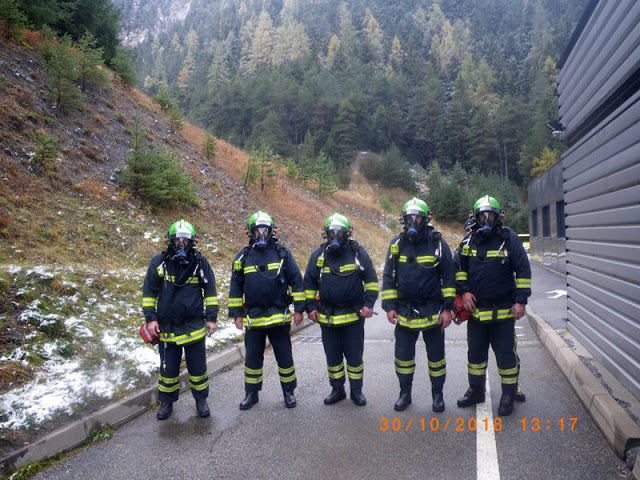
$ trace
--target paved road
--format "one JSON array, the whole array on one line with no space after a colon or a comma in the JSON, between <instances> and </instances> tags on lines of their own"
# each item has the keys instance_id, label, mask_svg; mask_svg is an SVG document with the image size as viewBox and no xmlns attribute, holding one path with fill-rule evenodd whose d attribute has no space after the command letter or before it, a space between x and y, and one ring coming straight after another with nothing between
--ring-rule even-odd
<instances>
[{"instance_id":1,"label":"paved road","mask_svg":"<svg viewBox=\"0 0 640 480\"><path fill-rule=\"evenodd\" d=\"M265 381L259 404L244 413L236 408L243 396L243 369L240 365L212 379L211 418L197 419L191 395L183 393L170 420L159 422L152 411L119 428L110 441L86 448L35 477L45 479L178 479L189 478L306 479L422 478L451 479L618 479L622 465L587 414L560 371L539 342L526 321L518 322L519 351L522 362L521 383L528 401L517 405L513 416L502 419L500 431L493 431L501 384L492 357L489 370L491 406L487 403L480 408L458 409L454 402L466 389L466 328L453 325L447 331L447 381L445 387L446 412L432 414L424 344L418 343L417 368L412 405L400 415L392 409L399 392L393 366L393 329L378 306L379 314L366 322L365 381L366 407L356 407L349 399L331 407L321 401L330 392L318 326L307 327L294 337L294 356L298 375L297 408L288 410L283 406L275 360L269 350L265 362ZM534 266L534 292L531 304L536 313L556 316L563 297L548 293L562 280ZM536 418L541 428L535 432Z\"/></svg>"}]
</instances>

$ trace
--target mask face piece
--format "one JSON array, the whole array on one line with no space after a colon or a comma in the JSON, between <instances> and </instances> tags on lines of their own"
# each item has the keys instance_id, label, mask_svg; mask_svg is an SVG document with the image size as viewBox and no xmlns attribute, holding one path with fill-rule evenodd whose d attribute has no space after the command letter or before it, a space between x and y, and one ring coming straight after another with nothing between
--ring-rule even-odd
<instances>
[{"instance_id":1,"label":"mask face piece","mask_svg":"<svg viewBox=\"0 0 640 480\"><path fill-rule=\"evenodd\" d=\"M336 250L340 248L344 244L345 238L345 231L342 229L327 229L326 235L328 240L328 244L327 248L330 250Z\"/></svg>"},{"instance_id":2,"label":"mask face piece","mask_svg":"<svg viewBox=\"0 0 640 480\"><path fill-rule=\"evenodd\" d=\"M190 248L191 244L191 240L188 238L179 238L173 238L173 248L176 253L172 258L172 260L177 261L181 264L188 263L187 253Z\"/></svg>"},{"instance_id":3,"label":"mask face piece","mask_svg":"<svg viewBox=\"0 0 640 480\"><path fill-rule=\"evenodd\" d=\"M407 235L411 237L418 235L422 229L424 221L424 216L417 214L411 214L413 213L404 215L404 221L406 228Z\"/></svg>"},{"instance_id":4,"label":"mask face piece","mask_svg":"<svg viewBox=\"0 0 640 480\"><path fill-rule=\"evenodd\" d=\"M477 223L480 227L478 230L479 233L485 236L489 235L494 230L495 224L496 214L493 212L479 212L476 217Z\"/></svg>"},{"instance_id":5,"label":"mask face piece","mask_svg":"<svg viewBox=\"0 0 640 480\"><path fill-rule=\"evenodd\" d=\"M268 242L269 230L269 226L260 226L253 229L253 233L255 241L255 246L260 249L266 248Z\"/></svg>"}]
</instances>

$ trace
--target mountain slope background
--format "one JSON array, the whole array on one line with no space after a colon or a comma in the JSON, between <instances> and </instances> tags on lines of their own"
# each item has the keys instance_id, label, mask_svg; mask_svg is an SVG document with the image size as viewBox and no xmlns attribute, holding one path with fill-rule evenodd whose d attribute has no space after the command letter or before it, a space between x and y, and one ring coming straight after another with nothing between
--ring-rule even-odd
<instances>
[{"instance_id":1,"label":"mountain slope background","mask_svg":"<svg viewBox=\"0 0 640 480\"><path fill-rule=\"evenodd\" d=\"M316 154L323 150L333 161L341 186L347 184L355 151L387 152L395 146L406 160L428 169L436 162L447 172L457 163L468 173L496 174L521 186L526 185L538 163L557 160L563 148L545 124L558 118L555 91L556 67L588 0L416 0L393 2L386 0L188 0L115 0L123 19L122 39L133 48L140 86L150 95L167 86L188 117L222 138L248 149L266 142L279 154L299 160L302 150Z\"/></svg>"},{"instance_id":2,"label":"mountain slope background","mask_svg":"<svg viewBox=\"0 0 640 480\"><path fill-rule=\"evenodd\" d=\"M157 354L139 340L141 285L150 257L164 247L163 236L171 223L183 217L194 224L201 237L199 247L214 266L221 306L220 331L206 342L210 351L242 338L226 318L226 301L232 256L246 243L244 228L248 215L261 208L272 214L280 228L280 237L291 249L303 270L311 250L321 242L321 224L332 211L341 211L349 217L355 228L355 238L368 247L380 274L388 242L397 229L398 209L411 196L400 189L384 189L365 181L356 169L350 188L320 197L296 181L289 180L283 165L264 191L254 185L243 188L249 154L219 139L214 158L209 161L203 153L204 132L188 123L177 133L172 132L166 115L157 103L110 74L113 87L89 92L77 107L62 111L49 98L50 87L40 51L44 42L41 34L27 31L20 42L13 40L0 44L0 251L3 259L0 269L0 454L5 454L55 428L132 391L155 382ZM120 179L131 145L133 126L138 126L152 145L166 147L178 155L196 187L197 206L187 206L175 201L153 208L124 188ZM53 160L45 166L35 160L43 138L53 138ZM458 221L450 228L443 224L445 235L454 246L460 238ZM384 195L393 213L384 212L377 201Z\"/></svg>"}]
</instances>

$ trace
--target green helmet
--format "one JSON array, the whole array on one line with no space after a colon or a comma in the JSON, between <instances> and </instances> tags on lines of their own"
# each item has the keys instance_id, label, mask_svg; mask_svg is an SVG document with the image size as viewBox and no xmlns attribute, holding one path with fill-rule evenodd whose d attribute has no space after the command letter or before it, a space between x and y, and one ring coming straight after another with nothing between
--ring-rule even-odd
<instances>
[{"instance_id":1,"label":"green helmet","mask_svg":"<svg viewBox=\"0 0 640 480\"><path fill-rule=\"evenodd\" d=\"M339 213L334 213L328 217L324 223L324 230L323 237L327 238L328 242L328 246L330 250L334 250L346 245L351 234L351 227L347 218Z\"/></svg>"},{"instance_id":2,"label":"green helmet","mask_svg":"<svg viewBox=\"0 0 640 480\"><path fill-rule=\"evenodd\" d=\"M501 213L501 207L499 203L495 198L485 195L476 201L473 207L473 212L474 216L481 212L494 212L498 219Z\"/></svg>"},{"instance_id":3,"label":"green helmet","mask_svg":"<svg viewBox=\"0 0 640 480\"><path fill-rule=\"evenodd\" d=\"M348 219L344 216L338 213L334 213L327 218L325 222L323 227L325 230L331 227L344 229L346 231L350 231L350 225Z\"/></svg>"},{"instance_id":4,"label":"green helmet","mask_svg":"<svg viewBox=\"0 0 640 480\"><path fill-rule=\"evenodd\" d=\"M194 227L189 223L182 219L171 225L168 231L167 236L167 241L172 241L176 238L186 238L195 242L196 238L196 233Z\"/></svg>"},{"instance_id":5,"label":"green helmet","mask_svg":"<svg viewBox=\"0 0 640 480\"><path fill-rule=\"evenodd\" d=\"M427 204L423 201L415 197L405 203L402 209L402 216L409 215L423 215L427 218L429 215L429 208Z\"/></svg>"},{"instance_id":6,"label":"green helmet","mask_svg":"<svg viewBox=\"0 0 640 480\"><path fill-rule=\"evenodd\" d=\"M249 217L247 224L247 228L246 232L249 237L252 237L253 230L257 227L268 227L268 236L272 235L275 228L274 222L271 216L267 213L262 211L258 211Z\"/></svg>"}]
</instances>

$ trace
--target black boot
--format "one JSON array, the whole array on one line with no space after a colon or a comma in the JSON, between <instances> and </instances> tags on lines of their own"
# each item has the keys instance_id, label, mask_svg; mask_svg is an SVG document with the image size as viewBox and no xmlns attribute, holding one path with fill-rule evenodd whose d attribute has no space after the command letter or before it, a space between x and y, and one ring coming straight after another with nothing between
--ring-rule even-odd
<instances>
[{"instance_id":1,"label":"black boot","mask_svg":"<svg viewBox=\"0 0 640 480\"><path fill-rule=\"evenodd\" d=\"M197 412L200 417L209 417L210 415L210 411L206 398L196 399L196 408Z\"/></svg>"},{"instance_id":2,"label":"black boot","mask_svg":"<svg viewBox=\"0 0 640 480\"><path fill-rule=\"evenodd\" d=\"M358 406L362 406L366 405L366 399L364 395L363 394L361 389L357 389L353 390L353 388L350 392L350 397L353 402Z\"/></svg>"},{"instance_id":3,"label":"black boot","mask_svg":"<svg viewBox=\"0 0 640 480\"><path fill-rule=\"evenodd\" d=\"M521 402L525 402L526 401L526 397L524 393L521 390L519 384L516 392L514 395L514 399L517 401Z\"/></svg>"},{"instance_id":4,"label":"black boot","mask_svg":"<svg viewBox=\"0 0 640 480\"><path fill-rule=\"evenodd\" d=\"M324 405L331 405L336 403L346 398L346 393L344 387L334 387L329 395L324 400Z\"/></svg>"},{"instance_id":5,"label":"black boot","mask_svg":"<svg viewBox=\"0 0 640 480\"><path fill-rule=\"evenodd\" d=\"M439 413L445 411L445 406L442 389L438 389L432 390L432 395L433 403L432 408L433 412Z\"/></svg>"},{"instance_id":6,"label":"black boot","mask_svg":"<svg viewBox=\"0 0 640 480\"><path fill-rule=\"evenodd\" d=\"M253 392L248 392L244 400L240 403L239 408L242 410L246 410L250 409L253 405L259 402L259 396L257 391Z\"/></svg>"},{"instance_id":7,"label":"black boot","mask_svg":"<svg viewBox=\"0 0 640 480\"><path fill-rule=\"evenodd\" d=\"M296 399L293 392L284 392L284 403L286 408L292 408L296 407L297 404Z\"/></svg>"},{"instance_id":8,"label":"black boot","mask_svg":"<svg viewBox=\"0 0 640 480\"><path fill-rule=\"evenodd\" d=\"M483 403L485 400L485 391L484 386L472 386L465 392L464 396L457 400L458 407L462 408L474 405L478 403Z\"/></svg>"},{"instance_id":9,"label":"black boot","mask_svg":"<svg viewBox=\"0 0 640 480\"><path fill-rule=\"evenodd\" d=\"M161 404L157 412L156 416L158 420L163 420L168 419L172 412L172 403L170 402L161 402Z\"/></svg>"},{"instance_id":10,"label":"black boot","mask_svg":"<svg viewBox=\"0 0 640 480\"><path fill-rule=\"evenodd\" d=\"M498 414L501 416L509 416L513 411L515 398L513 393L503 393L501 398L500 403L498 410Z\"/></svg>"},{"instance_id":11,"label":"black boot","mask_svg":"<svg viewBox=\"0 0 640 480\"><path fill-rule=\"evenodd\" d=\"M412 402L411 392L411 388L404 388L406 389L401 389L400 394L398 399L394 405L394 410L399 411L404 411Z\"/></svg>"}]
</instances>

